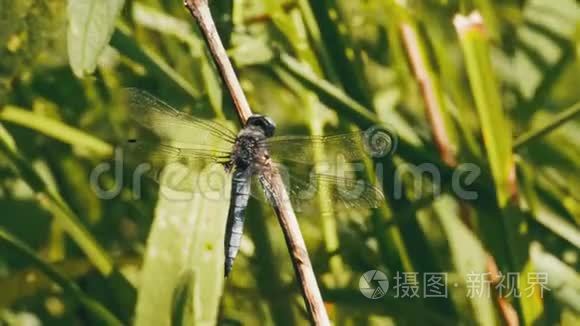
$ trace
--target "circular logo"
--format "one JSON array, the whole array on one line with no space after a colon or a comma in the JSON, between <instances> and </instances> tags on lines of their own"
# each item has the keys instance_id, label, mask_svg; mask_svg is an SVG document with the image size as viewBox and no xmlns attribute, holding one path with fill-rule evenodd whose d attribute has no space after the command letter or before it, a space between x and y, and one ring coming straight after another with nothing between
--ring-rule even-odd
<instances>
[{"instance_id":1,"label":"circular logo","mask_svg":"<svg viewBox=\"0 0 580 326\"><path fill-rule=\"evenodd\" d=\"M368 129L364 132L364 144L367 150L372 157L377 158L384 157L391 154L396 150L397 144L397 138L395 134L386 128L381 126L375 126Z\"/></svg>"},{"instance_id":2,"label":"circular logo","mask_svg":"<svg viewBox=\"0 0 580 326\"><path fill-rule=\"evenodd\" d=\"M376 270L369 270L363 274L360 278L359 283L359 288L362 294L366 297L370 299L379 299L386 295L388 288L389 284L386 276L383 272Z\"/></svg>"}]
</instances>

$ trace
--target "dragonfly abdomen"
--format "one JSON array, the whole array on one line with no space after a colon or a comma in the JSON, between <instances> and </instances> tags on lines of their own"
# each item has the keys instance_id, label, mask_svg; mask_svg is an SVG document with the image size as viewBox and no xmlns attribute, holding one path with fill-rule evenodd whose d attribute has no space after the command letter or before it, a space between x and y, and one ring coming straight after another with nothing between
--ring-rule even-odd
<instances>
[{"instance_id":1,"label":"dragonfly abdomen","mask_svg":"<svg viewBox=\"0 0 580 326\"><path fill-rule=\"evenodd\" d=\"M230 201L230 206L228 215L224 242L225 258L225 276L227 277L231 270L236 256L239 250L243 232L243 228L245 216L245 211L249 200L251 183L251 172L247 169L238 169L234 171L232 178L232 185Z\"/></svg>"}]
</instances>

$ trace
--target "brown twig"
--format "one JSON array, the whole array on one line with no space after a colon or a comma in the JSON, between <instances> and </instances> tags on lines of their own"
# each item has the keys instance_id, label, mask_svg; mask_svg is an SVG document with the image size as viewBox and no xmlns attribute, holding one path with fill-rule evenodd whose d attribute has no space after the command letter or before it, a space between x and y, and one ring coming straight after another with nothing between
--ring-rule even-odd
<instances>
[{"instance_id":1,"label":"brown twig","mask_svg":"<svg viewBox=\"0 0 580 326\"><path fill-rule=\"evenodd\" d=\"M497 301L497 306L502 316L506 326L519 326L519 319L518 315L516 311L512 305L506 298L501 295L500 291L493 291ZM502 281L501 274L495 261L492 256L488 254L486 262L486 269L491 277L491 281L494 286L494 289L498 289L495 287Z\"/></svg>"},{"instance_id":2,"label":"brown twig","mask_svg":"<svg viewBox=\"0 0 580 326\"><path fill-rule=\"evenodd\" d=\"M273 206L284 234L288 248L311 320L317 325L330 325L319 288L297 220L281 178L275 170L271 173L265 176L275 189L271 189L280 196L273 196ZM207 0L184 0L184 4L194 18L202 31L221 76L228 89L231 96L241 123L245 124L247 119L252 115L251 109L224 48L211 15Z\"/></svg>"},{"instance_id":3,"label":"brown twig","mask_svg":"<svg viewBox=\"0 0 580 326\"><path fill-rule=\"evenodd\" d=\"M209 8L207 0L184 0L184 4L196 21L208 45L214 61L219 71L221 78L227 87L232 99L241 123L245 124L246 121L252 114L249 104L240 84L221 40L219 36Z\"/></svg>"},{"instance_id":4,"label":"brown twig","mask_svg":"<svg viewBox=\"0 0 580 326\"><path fill-rule=\"evenodd\" d=\"M442 102L438 97L439 96L436 82L432 77L425 57L422 53L420 41L415 29L407 23L403 23L400 28L402 37L413 71L421 90L425 104L426 114L432 129L433 138L442 159L445 163L451 167L455 167L457 163L453 147L446 131L447 126L445 124Z\"/></svg>"}]
</instances>

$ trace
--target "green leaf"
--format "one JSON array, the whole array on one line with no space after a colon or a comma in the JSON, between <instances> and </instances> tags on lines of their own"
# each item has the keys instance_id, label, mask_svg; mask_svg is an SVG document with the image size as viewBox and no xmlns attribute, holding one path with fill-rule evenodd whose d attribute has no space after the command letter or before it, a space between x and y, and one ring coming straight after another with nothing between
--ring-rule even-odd
<instances>
[{"instance_id":1,"label":"green leaf","mask_svg":"<svg viewBox=\"0 0 580 326\"><path fill-rule=\"evenodd\" d=\"M69 24L68 33L68 51L70 64L73 71L78 77L82 77L87 74L91 73L95 70L98 58L101 53L110 40L114 30L116 20L124 4L124 0L69 0L68 9Z\"/></svg>"},{"instance_id":2,"label":"green leaf","mask_svg":"<svg viewBox=\"0 0 580 326\"><path fill-rule=\"evenodd\" d=\"M195 193L176 192L161 185L159 201L155 213L156 217L149 238L141 276L141 284L136 311L135 325L168 325L172 321L180 321L186 324L216 324L217 317L224 279L223 274L223 240L226 218L228 210L229 187L225 184L222 191L210 193L200 191ZM227 176L221 166L216 166L209 175L213 178L227 182ZM200 174L202 180L206 174Z\"/></svg>"}]
</instances>

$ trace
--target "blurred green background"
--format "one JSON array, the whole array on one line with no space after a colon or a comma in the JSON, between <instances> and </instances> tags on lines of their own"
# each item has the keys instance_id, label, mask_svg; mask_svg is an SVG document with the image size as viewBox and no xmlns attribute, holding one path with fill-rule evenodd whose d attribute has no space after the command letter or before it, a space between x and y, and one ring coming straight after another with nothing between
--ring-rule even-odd
<instances>
[{"instance_id":1,"label":"blurred green background","mask_svg":"<svg viewBox=\"0 0 580 326\"><path fill-rule=\"evenodd\" d=\"M352 212L332 209L322 194L317 208L297 213L330 318L336 325L457 325L578 325L580 321L579 233L580 211L580 126L577 113L580 109L580 6L573 0L487 1L210 0L213 17L254 112L270 115L278 123L278 134L332 134L387 123L399 137L396 155L379 161L386 200L378 209ZM139 198L134 198L131 181L134 165L113 166L114 147L123 141L127 114L120 97L122 87L138 87L195 116L228 120L232 127L240 126L231 102L221 82L199 30L180 0L0 0L0 325L36 325L303 324L309 322L280 228L270 207L251 200L244 238L231 278L223 279L223 233L228 204L194 195L191 200L172 201L161 195L167 190L148 179ZM358 280L367 270L380 270L388 276L392 286L384 297L372 301L361 294ZM426 298L424 273L447 273L447 297ZM112 198L99 198L91 186L91 174L98 166L112 168L99 179L104 189L119 187ZM407 286L419 291L417 296L398 295L394 286L403 272L409 277ZM500 289L508 274L517 275L519 296ZM473 165L482 170L475 182L453 177ZM476 296L473 275L481 275L491 291ZM478 195L476 199L462 198L455 190L458 182ZM435 167L438 176L425 172L425 167Z\"/></svg>"}]
</instances>

